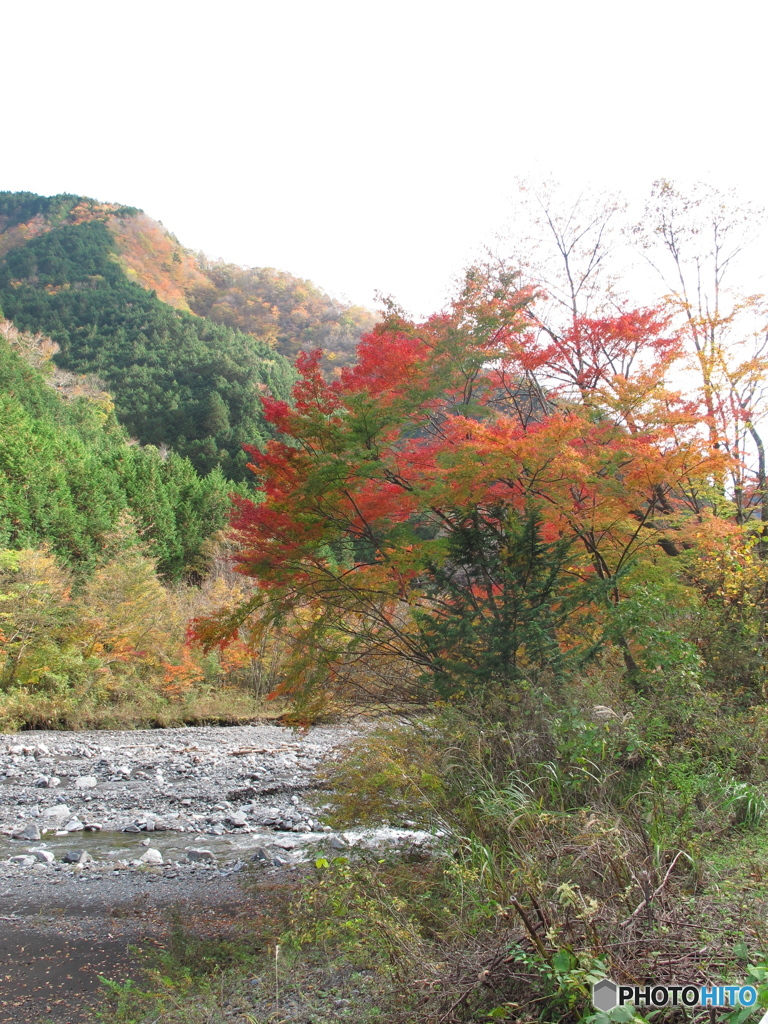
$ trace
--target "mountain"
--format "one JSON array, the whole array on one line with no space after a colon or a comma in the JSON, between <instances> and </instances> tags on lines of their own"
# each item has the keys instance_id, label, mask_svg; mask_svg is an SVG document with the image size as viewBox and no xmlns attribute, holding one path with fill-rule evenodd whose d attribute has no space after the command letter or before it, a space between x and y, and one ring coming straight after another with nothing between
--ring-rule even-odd
<instances>
[{"instance_id":1,"label":"mountain","mask_svg":"<svg viewBox=\"0 0 768 1024\"><path fill-rule=\"evenodd\" d=\"M60 368L79 374L97 374L113 396L117 418L142 444L150 444L188 458L200 474L219 466L231 481L247 478L241 443L263 444L272 434L261 413L259 396L266 392L286 400L295 375L289 362L301 348L326 347L326 368L350 363L359 335L373 325L373 315L361 308L335 303L311 283L271 269L247 269L210 261L184 248L173 235L138 209L72 195L45 196L0 192L0 309L19 329L47 334L60 348L54 359Z\"/></svg>"}]
</instances>

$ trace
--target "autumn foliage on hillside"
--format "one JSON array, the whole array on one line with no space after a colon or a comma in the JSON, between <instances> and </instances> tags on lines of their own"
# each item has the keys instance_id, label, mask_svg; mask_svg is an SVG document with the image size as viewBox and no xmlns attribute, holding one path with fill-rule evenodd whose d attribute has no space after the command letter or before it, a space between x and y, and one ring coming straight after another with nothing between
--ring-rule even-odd
<instances>
[{"instance_id":1,"label":"autumn foliage on hillside","mask_svg":"<svg viewBox=\"0 0 768 1024\"><path fill-rule=\"evenodd\" d=\"M116 238L120 262L128 279L157 294L159 299L175 308L190 311L189 296L194 289L206 286L207 278L199 267L197 258L182 246L177 239L158 223L143 213L137 213L129 217L113 217L110 222L110 229Z\"/></svg>"},{"instance_id":2,"label":"autumn foliage on hillside","mask_svg":"<svg viewBox=\"0 0 768 1024\"><path fill-rule=\"evenodd\" d=\"M206 279L195 285L188 294L190 307L195 313L266 340L279 352L294 361L300 352L323 348L323 370L330 375L354 361L356 348L361 336L373 327L376 318L369 310L332 299L309 281L300 279L288 273L270 268L245 268L221 262L213 262L200 258L199 265Z\"/></svg>"}]
</instances>

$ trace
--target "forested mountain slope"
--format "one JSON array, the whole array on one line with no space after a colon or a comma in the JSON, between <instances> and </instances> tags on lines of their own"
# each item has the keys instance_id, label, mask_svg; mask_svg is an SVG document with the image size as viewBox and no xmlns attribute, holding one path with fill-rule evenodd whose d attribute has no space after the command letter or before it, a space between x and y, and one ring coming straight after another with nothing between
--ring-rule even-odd
<instances>
[{"instance_id":1,"label":"forested mountain slope","mask_svg":"<svg viewBox=\"0 0 768 1024\"><path fill-rule=\"evenodd\" d=\"M224 523L230 486L218 469L201 479L189 461L173 452L163 457L156 447L129 444L124 429L116 421L109 396L94 390L85 380L67 388L72 397L64 398L51 385L51 347L46 339L20 334L8 321L0 322L0 548L33 548L47 543L62 561L82 571L91 568L101 555L105 535L116 528L122 514L129 512L164 575L172 578L200 568L202 541Z\"/></svg>"},{"instance_id":2,"label":"forested mountain slope","mask_svg":"<svg viewBox=\"0 0 768 1024\"><path fill-rule=\"evenodd\" d=\"M201 474L219 466L230 480L246 475L241 443L262 444L271 433L261 414L260 393L286 399L294 375L287 359L303 349L321 346L329 350L328 366L349 363L358 337L374 320L367 311L335 303L308 282L274 270L246 269L208 261L185 250L171 234L138 210L69 195L42 197L27 193L0 193L0 309L22 330L45 332L60 346L57 365L75 372L98 374L113 395L118 419L141 443L168 447L189 459Z\"/></svg>"}]
</instances>

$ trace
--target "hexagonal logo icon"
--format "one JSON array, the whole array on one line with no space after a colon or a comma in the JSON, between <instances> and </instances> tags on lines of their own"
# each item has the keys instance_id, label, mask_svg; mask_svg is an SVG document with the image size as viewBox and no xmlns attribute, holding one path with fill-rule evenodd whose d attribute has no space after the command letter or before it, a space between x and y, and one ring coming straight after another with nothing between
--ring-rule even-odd
<instances>
[{"instance_id":1,"label":"hexagonal logo icon","mask_svg":"<svg viewBox=\"0 0 768 1024\"><path fill-rule=\"evenodd\" d=\"M618 1002L618 992L617 985L608 979L603 979L593 985L592 994L592 999L594 1007L598 1010L606 1012L614 1008Z\"/></svg>"}]
</instances>

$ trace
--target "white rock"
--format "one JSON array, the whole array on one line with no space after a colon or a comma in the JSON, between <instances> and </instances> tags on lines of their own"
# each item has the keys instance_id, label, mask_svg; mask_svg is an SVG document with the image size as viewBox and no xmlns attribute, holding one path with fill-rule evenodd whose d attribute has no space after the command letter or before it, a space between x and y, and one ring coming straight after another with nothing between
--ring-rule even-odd
<instances>
[{"instance_id":1,"label":"white rock","mask_svg":"<svg viewBox=\"0 0 768 1024\"><path fill-rule=\"evenodd\" d=\"M66 804L57 804L43 810L42 812L42 816L63 818L69 816L70 812Z\"/></svg>"},{"instance_id":2,"label":"white rock","mask_svg":"<svg viewBox=\"0 0 768 1024\"><path fill-rule=\"evenodd\" d=\"M79 790L94 789L98 784L98 778L91 776L82 776L74 779L74 787Z\"/></svg>"},{"instance_id":3,"label":"white rock","mask_svg":"<svg viewBox=\"0 0 768 1024\"><path fill-rule=\"evenodd\" d=\"M145 851L145 853L138 859L142 862L148 865L163 865L163 858L161 853L158 849L150 848Z\"/></svg>"},{"instance_id":4,"label":"white rock","mask_svg":"<svg viewBox=\"0 0 768 1024\"><path fill-rule=\"evenodd\" d=\"M194 862L215 862L216 858L212 851L205 849L187 848L185 852L188 859Z\"/></svg>"},{"instance_id":5,"label":"white rock","mask_svg":"<svg viewBox=\"0 0 768 1024\"><path fill-rule=\"evenodd\" d=\"M40 863L50 864L56 859L53 853L47 850L41 849L30 849L29 854L34 856Z\"/></svg>"},{"instance_id":6,"label":"white rock","mask_svg":"<svg viewBox=\"0 0 768 1024\"><path fill-rule=\"evenodd\" d=\"M41 834L35 823L28 823L23 829L13 835L14 839L33 841L37 841L41 838Z\"/></svg>"},{"instance_id":7,"label":"white rock","mask_svg":"<svg viewBox=\"0 0 768 1024\"><path fill-rule=\"evenodd\" d=\"M10 862L21 867L27 868L31 867L37 863L35 856L23 855L17 855L10 858Z\"/></svg>"},{"instance_id":8,"label":"white rock","mask_svg":"<svg viewBox=\"0 0 768 1024\"><path fill-rule=\"evenodd\" d=\"M85 826L79 819L75 817L70 820L64 827L64 829L67 833L72 832L79 831L83 831Z\"/></svg>"}]
</instances>

